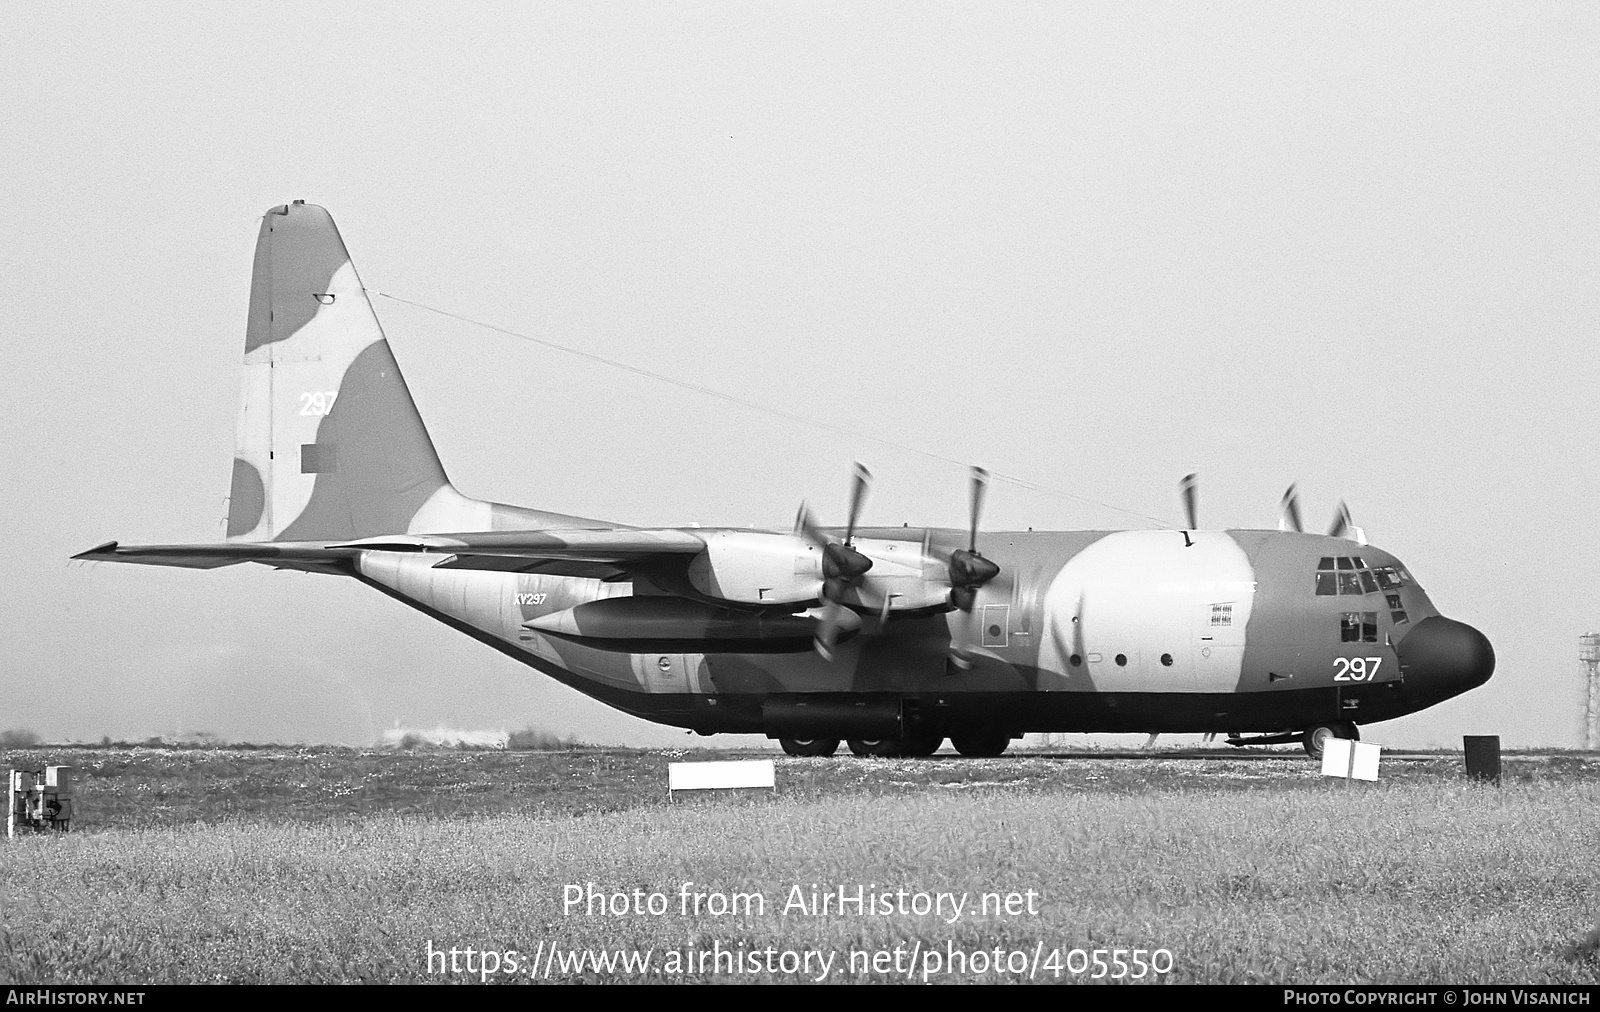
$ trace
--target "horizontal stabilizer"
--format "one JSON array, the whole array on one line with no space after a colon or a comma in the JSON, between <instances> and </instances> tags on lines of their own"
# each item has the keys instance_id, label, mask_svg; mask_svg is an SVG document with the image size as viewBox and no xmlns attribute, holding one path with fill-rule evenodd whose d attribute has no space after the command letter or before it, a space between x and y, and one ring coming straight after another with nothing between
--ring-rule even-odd
<instances>
[{"instance_id":1,"label":"horizontal stabilizer","mask_svg":"<svg viewBox=\"0 0 1600 1012\"><path fill-rule=\"evenodd\" d=\"M118 562L200 569L209 569L249 562L302 567L307 564L335 565L354 556L355 551L319 543L218 543L139 546L121 546L114 540L73 556L73 560Z\"/></svg>"}]
</instances>

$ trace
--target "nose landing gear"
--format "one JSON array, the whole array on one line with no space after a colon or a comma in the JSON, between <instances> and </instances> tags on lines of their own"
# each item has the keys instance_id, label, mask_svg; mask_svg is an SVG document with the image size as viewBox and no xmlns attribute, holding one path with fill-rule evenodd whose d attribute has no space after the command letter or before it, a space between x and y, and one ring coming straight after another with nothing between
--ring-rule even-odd
<instances>
[{"instance_id":1,"label":"nose landing gear","mask_svg":"<svg viewBox=\"0 0 1600 1012\"><path fill-rule=\"evenodd\" d=\"M1303 735L1303 744L1308 755L1315 759L1321 759L1327 740L1331 738L1339 738L1354 741L1360 740L1359 730L1353 722L1345 721L1319 724L1307 729Z\"/></svg>"}]
</instances>

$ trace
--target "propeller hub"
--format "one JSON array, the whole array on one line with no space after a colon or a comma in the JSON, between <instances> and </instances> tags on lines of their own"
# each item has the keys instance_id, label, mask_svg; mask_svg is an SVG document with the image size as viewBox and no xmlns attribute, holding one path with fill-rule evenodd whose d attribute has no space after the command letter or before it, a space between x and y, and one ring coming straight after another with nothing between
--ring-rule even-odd
<instances>
[{"instance_id":1,"label":"propeller hub","mask_svg":"<svg viewBox=\"0 0 1600 1012\"><path fill-rule=\"evenodd\" d=\"M823 550L823 575L829 580L839 580L851 583L858 580L872 569L873 562L869 557L847 545L829 542Z\"/></svg>"},{"instance_id":2,"label":"propeller hub","mask_svg":"<svg viewBox=\"0 0 1600 1012\"><path fill-rule=\"evenodd\" d=\"M957 550L951 554L950 565L950 581L953 586L974 590L986 584L999 574L1000 566L971 550Z\"/></svg>"}]
</instances>

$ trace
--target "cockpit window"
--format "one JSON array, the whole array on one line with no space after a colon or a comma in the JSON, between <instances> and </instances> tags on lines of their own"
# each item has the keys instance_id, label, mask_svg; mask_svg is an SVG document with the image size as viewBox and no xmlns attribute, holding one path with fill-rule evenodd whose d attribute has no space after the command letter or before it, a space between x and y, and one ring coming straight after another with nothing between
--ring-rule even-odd
<instances>
[{"instance_id":1,"label":"cockpit window","mask_svg":"<svg viewBox=\"0 0 1600 1012\"><path fill-rule=\"evenodd\" d=\"M1368 569L1363 558L1356 557L1321 557L1316 569L1316 596L1359 596L1397 590L1411 582L1410 573L1398 565Z\"/></svg>"},{"instance_id":2,"label":"cockpit window","mask_svg":"<svg viewBox=\"0 0 1600 1012\"><path fill-rule=\"evenodd\" d=\"M1382 567L1372 571L1380 589L1386 591L1399 589L1409 582L1409 575L1400 567Z\"/></svg>"},{"instance_id":3,"label":"cockpit window","mask_svg":"<svg viewBox=\"0 0 1600 1012\"><path fill-rule=\"evenodd\" d=\"M1399 594L1389 593L1385 595L1387 603L1391 610L1391 618L1394 624L1398 625L1408 623L1408 617L1403 605L1403 601Z\"/></svg>"},{"instance_id":4,"label":"cockpit window","mask_svg":"<svg viewBox=\"0 0 1600 1012\"><path fill-rule=\"evenodd\" d=\"M1348 612L1341 615L1340 628L1340 638L1342 642L1377 642L1377 612Z\"/></svg>"}]
</instances>

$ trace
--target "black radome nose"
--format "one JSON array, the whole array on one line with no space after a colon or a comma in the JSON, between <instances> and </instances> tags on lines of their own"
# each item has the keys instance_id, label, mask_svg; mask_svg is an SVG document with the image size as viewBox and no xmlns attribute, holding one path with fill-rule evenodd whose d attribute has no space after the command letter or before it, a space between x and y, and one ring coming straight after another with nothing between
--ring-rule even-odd
<instances>
[{"instance_id":1,"label":"black radome nose","mask_svg":"<svg viewBox=\"0 0 1600 1012\"><path fill-rule=\"evenodd\" d=\"M1405 636L1396 649L1404 682L1405 694L1427 705L1455 696L1483 684L1490 678L1495 666L1495 655L1491 644L1481 632L1469 625L1439 616L1431 616L1417 623Z\"/></svg>"}]
</instances>

